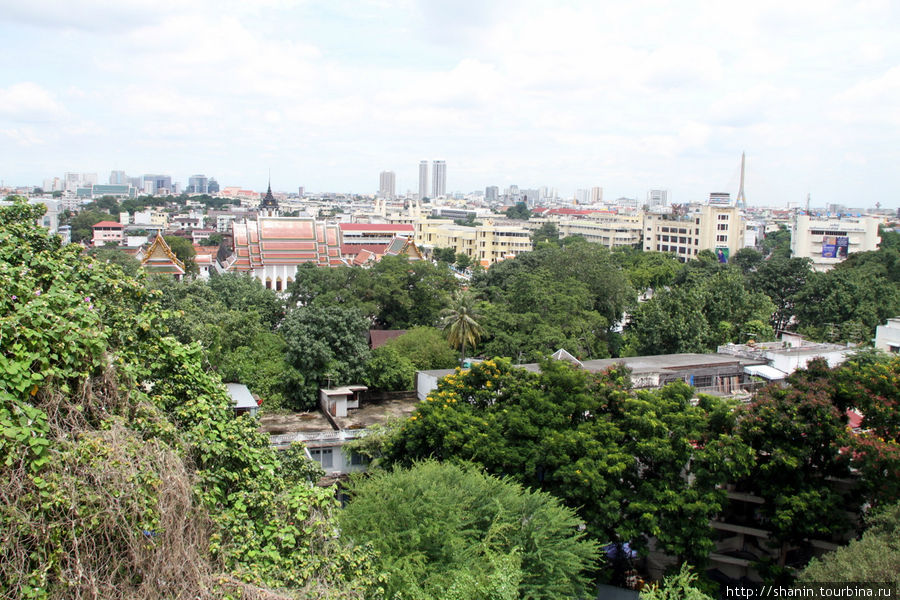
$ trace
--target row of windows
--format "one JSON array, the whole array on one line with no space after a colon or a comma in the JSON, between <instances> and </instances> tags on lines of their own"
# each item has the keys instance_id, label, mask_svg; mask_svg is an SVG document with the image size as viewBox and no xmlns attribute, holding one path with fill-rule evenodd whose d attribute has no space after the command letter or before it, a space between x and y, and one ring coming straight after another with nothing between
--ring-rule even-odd
<instances>
[{"instance_id":1,"label":"row of windows","mask_svg":"<svg viewBox=\"0 0 900 600\"><path fill-rule=\"evenodd\" d=\"M810 230L810 234L813 235L843 236L847 236L849 234L845 231L838 231L816 230Z\"/></svg>"},{"instance_id":2,"label":"row of windows","mask_svg":"<svg viewBox=\"0 0 900 600\"><path fill-rule=\"evenodd\" d=\"M667 252L671 252L679 254L696 255L698 254L698 249L694 248L692 253L690 248L678 246L671 246L664 244L663 245L657 244L656 251Z\"/></svg>"},{"instance_id":3,"label":"row of windows","mask_svg":"<svg viewBox=\"0 0 900 600\"><path fill-rule=\"evenodd\" d=\"M689 232L686 228L664 227L660 227L660 231L664 233L672 233L685 234Z\"/></svg>"},{"instance_id":4,"label":"row of windows","mask_svg":"<svg viewBox=\"0 0 900 600\"><path fill-rule=\"evenodd\" d=\"M324 468L333 468L333 448L312 448L309 451L312 458ZM350 464L355 466L368 464L368 458L357 453L353 452L350 457Z\"/></svg>"}]
</instances>

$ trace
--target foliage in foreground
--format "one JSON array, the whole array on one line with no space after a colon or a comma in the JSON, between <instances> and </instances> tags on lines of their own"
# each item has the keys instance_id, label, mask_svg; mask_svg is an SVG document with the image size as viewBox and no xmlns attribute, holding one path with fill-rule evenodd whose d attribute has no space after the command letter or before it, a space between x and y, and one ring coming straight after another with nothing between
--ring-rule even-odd
<instances>
[{"instance_id":1,"label":"foliage in foreground","mask_svg":"<svg viewBox=\"0 0 900 600\"><path fill-rule=\"evenodd\" d=\"M859 540L852 540L849 544L812 561L799 576L800 582L821 582L850 583L863 581L876 582L891 582L900 590L900 504L896 504L868 519L867 529Z\"/></svg>"},{"instance_id":2,"label":"foliage in foreground","mask_svg":"<svg viewBox=\"0 0 900 600\"><path fill-rule=\"evenodd\" d=\"M82 257L78 245L65 246L32 223L41 211L20 202L0 210L0 460L0 594L5 598L246 598L360 597L367 588L377 595L377 579L366 566L372 560L365 551L344 545L330 517L336 506L330 491L300 483L287 485L278 473L279 461L252 419L233 416L228 395L218 379L203 368L201 350L160 334L166 316L157 304L157 295L116 267Z\"/></svg>"},{"instance_id":3,"label":"foliage in foreground","mask_svg":"<svg viewBox=\"0 0 900 600\"><path fill-rule=\"evenodd\" d=\"M695 585L697 578L688 565L684 564L681 568L680 572L666 577L662 584L646 588L640 595L640 600L713 600Z\"/></svg>"},{"instance_id":4,"label":"foliage in foreground","mask_svg":"<svg viewBox=\"0 0 900 600\"><path fill-rule=\"evenodd\" d=\"M427 461L415 464L409 470L377 471L370 477L356 480L350 489L351 501L340 516L343 532L359 543L371 543L378 552L377 567L387 573L386 589L389 597L428 599L547 599L579 597L586 588L585 572L597 557L597 545L584 539L578 528L584 524L572 512L547 493L527 490L515 483L483 474L475 468Z\"/></svg>"}]
</instances>

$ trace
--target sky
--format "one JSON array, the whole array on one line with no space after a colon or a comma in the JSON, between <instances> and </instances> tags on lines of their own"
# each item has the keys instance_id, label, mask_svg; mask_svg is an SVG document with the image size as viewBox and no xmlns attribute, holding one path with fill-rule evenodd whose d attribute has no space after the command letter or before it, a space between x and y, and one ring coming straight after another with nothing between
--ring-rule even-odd
<instances>
[{"instance_id":1,"label":"sky","mask_svg":"<svg viewBox=\"0 0 900 600\"><path fill-rule=\"evenodd\" d=\"M900 4L894 0L756 0L746 3L697 1L363 0L4 0L0 18L0 177L6 185L34 185L65 172L96 172L105 183L111 170L170 174L183 183L195 172L215 177L220 183L264 191L270 169L274 190L375 193L381 171L395 171L398 193L417 188L419 160L446 160L448 191L472 192L488 185L555 188L568 198L579 188L603 187L605 199L645 197L649 189L668 189L673 202L701 201L711 192L737 192L742 151L747 153L747 201L752 205L802 204L810 193L813 205L900 207Z\"/></svg>"}]
</instances>

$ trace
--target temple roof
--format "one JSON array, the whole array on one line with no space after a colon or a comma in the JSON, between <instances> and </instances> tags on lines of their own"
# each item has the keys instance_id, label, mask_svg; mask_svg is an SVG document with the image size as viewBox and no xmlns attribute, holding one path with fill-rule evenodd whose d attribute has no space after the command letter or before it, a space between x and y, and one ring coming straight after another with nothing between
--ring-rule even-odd
<instances>
[{"instance_id":1,"label":"temple roof","mask_svg":"<svg viewBox=\"0 0 900 600\"><path fill-rule=\"evenodd\" d=\"M271 182L269 182L267 192L260 204L260 208L278 208L278 203L272 193L271 186Z\"/></svg>"},{"instance_id":2,"label":"temple roof","mask_svg":"<svg viewBox=\"0 0 900 600\"><path fill-rule=\"evenodd\" d=\"M177 275L184 275L186 271L185 265L174 254L159 231L156 237L142 259L141 264L144 269L159 273L167 273Z\"/></svg>"},{"instance_id":3,"label":"temple roof","mask_svg":"<svg viewBox=\"0 0 900 600\"><path fill-rule=\"evenodd\" d=\"M340 249L340 233L336 225L304 217L260 217L241 223L233 222L235 259L228 268L237 271L248 271L268 265L296 265L306 263L312 263L322 266L338 266L343 264Z\"/></svg>"}]
</instances>

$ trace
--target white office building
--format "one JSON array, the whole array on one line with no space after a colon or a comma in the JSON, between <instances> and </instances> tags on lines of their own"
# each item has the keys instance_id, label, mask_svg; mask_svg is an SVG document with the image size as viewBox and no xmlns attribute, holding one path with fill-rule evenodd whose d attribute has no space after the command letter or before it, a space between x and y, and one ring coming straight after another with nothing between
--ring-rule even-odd
<instances>
[{"instance_id":1,"label":"white office building","mask_svg":"<svg viewBox=\"0 0 900 600\"><path fill-rule=\"evenodd\" d=\"M432 183L432 197L437 198L446 196L446 162L442 160L437 160L433 162Z\"/></svg>"}]
</instances>

